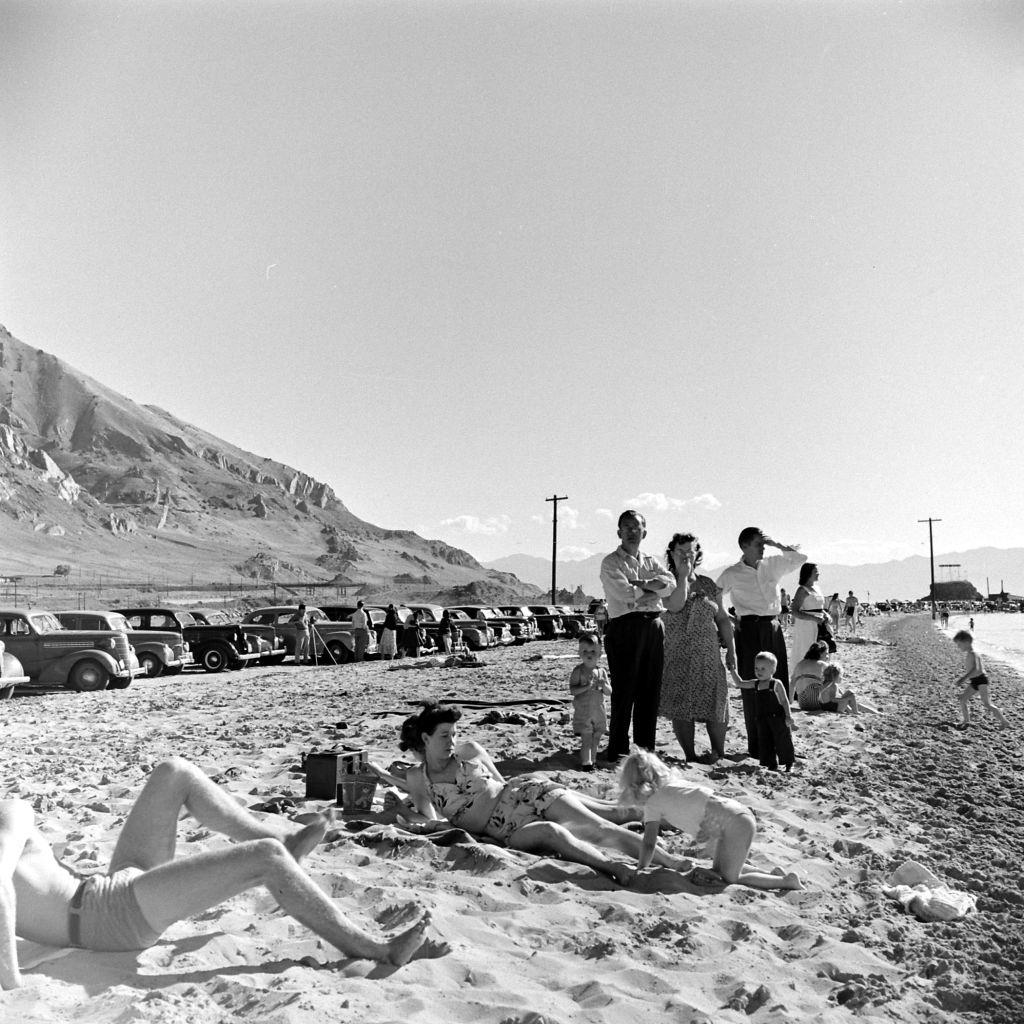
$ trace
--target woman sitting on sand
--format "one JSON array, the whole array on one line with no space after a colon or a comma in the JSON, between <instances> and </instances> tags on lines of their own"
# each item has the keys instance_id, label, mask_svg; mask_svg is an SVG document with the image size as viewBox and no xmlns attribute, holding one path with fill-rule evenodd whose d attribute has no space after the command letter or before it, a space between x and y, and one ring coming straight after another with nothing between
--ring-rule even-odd
<instances>
[{"instance_id":1,"label":"woman sitting on sand","mask_svg":"<svg viewBox=\"0 0 1024 1024\"><path fill-rule=\"evenodd\" d=\"M642 810L645 825L638 865L640 871L648 867L658 851L657 841L662 824L668 824L693 837L712 858L712 870L728 884L736 883L758 889L803 889L798 874L784 872L776 867L769 873L743 870L756 830L754 814L738 801L716 797L710 788L681 781L655 754L636 749L624 762L620 779L621 790L620 803Z\"/></svg>"},{"instance_id":2,"label":"woman sitting on sand","mask_svg":"<svg viewBox=\"0 0 1024 1024\"><path fill-rule=\"evenodd\" d=\"M860 701L851 689L839 693L842 680L842 667L837 663L822 664L821 659L827 655L827 648L823 641L819 641L807 651L808 657L798 664L793 684L796 698L802 711L820 711L858 714L862 712L877 713L877 709Z\"/></svg>"},{"instance_id":3,"label":"woman sitting on sand","mask_svg":"<svg viewBox=\"0 0 1024 1024\"><path fill-rule=\"evenodd\" d=\"M636 859L641 851L640 837L622 826L623 822L639 819L636 811L567 789L535 773L505 780L484 748L472 741L458 742L457 723L462 716L459 708L425 701L421 712L407 719L401 729L401 749L415 752L423 764L408 771L404 783L375 764L370 767L386 780L408 791L417 813L406 816L409 821L422 823L422 831L432 831L442 822L504 842L508 847L522 851L555 854L607 874L623 885L635 874L629 863L607 857L608 851ZM690 869L690 863L658 850L652 857L659 866L680 870Z\"/></svg>"}]
</instances>

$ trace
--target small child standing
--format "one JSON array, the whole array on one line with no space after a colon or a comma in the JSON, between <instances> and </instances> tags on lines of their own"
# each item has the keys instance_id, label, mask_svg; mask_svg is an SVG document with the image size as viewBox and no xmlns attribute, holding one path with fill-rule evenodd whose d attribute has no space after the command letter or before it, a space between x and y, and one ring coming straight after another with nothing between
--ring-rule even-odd
<instances>
[{"instance_id":1,"label":"small child standing","mask_svg":"<svg viewBox=\"0 0 1024 1024\"><path fill-rule=\"evenodd\" d=\"M979 694L984 707L991 712L1000 724L1000 729L1005 729L1009 726L1001 710L990 702L989 689L989 681L984 671L984 666L980 655L973 651L973 636L969 631L961 630L956 633L953 638L955 644L965 655L965 673L957 679L954 685L966 684L958 697L962 713L962 728L967 728L970 723L969 703L975 694Z\"/></svg>"},{"instance_id":2,"label":"small child standing","mask_svg":"<svg viewBox=\"0 0 1024 1024\"><path fill-rule=\"evenodd\" d=\"M772 770L778 770L780 762L789 773L795 759L791 731L794 727L786 686L773 676L777 665L777 658L772 652L764 651L757 654L754 664L755 680L742 680L733 669L732 674L737 687L744 683L754 685L756 701L757 746L760 764Z\"/></svg>"},{"instance_id":3,"label":"small child standing","mask_svg":"<svg viewBox=\"0 0 1024 1024\"><path fill-rule=\"evenodd\" d=\"M595 770L594 758L601 739L607 730L604 696L611 693L611 685L608 673L600 664L601 652L600 640L595 633L587 632L579 636L579 653L580 663L572 671L568 685L574 702L573 732L581 738L580 755L580 766L583 771L591 772Z\"/></svg>"},{"instance_id":4,"label":"small child standing","mask_svg":"<svg viewBox=\"0 0 1024 1024\"><path fill-rule=\"evenodd\" d=\"M768 872L751 871L744 868L756 831L756 822L752 811L737 801L716 796L710 788L681 781L655 755L643 750L635 750L624 762L620 782L620 803L643 810L644 832L637 866L641 871L649 866L657 848L657 841L663 824L668 824L691 836L704 846L703 853L712 858L712 871L725 881L763 890L773 889L796 890L804 888L798 875L775 868ZM691 880L701 882L702 869L693 869Z\"/></svg>"}]
</instances>

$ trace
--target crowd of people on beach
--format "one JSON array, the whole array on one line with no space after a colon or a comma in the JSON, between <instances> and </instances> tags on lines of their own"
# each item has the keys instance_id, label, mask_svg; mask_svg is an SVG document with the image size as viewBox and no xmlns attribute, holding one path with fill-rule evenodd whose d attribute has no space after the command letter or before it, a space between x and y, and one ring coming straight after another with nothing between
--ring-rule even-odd
<instances>
[{"instance_id":1,"label":"crowd of people on beach","mask_svg":"<svg viewBox=\"0 0 1024 1024\"><path fill-rule=\"evenodd\" d=\"M842 665L833 659L841 617L848 637L855 638L860 604L854 594L826 600L818 587L818 568L794 545L781 543L755 526L739 532L740 558L713 579L700 572L704 553L694 533L673 534L663 563L640 549L647 529L643 514L627 509L618 519L619 545L601 563L606 609L601 631L579 636L579 662L568 676L580 771L619 768L617 794L600 798L535 772L506 779L484 746L459 736L460 708L428 701L400 727L399 746L417 761L405 771L369 766L396 793L397 822L409 832L431 833L455 829L519 850L560 857L598 870L624 887L648 870L682 873L695 887L735 883L763 890L796 890L804 885L796 871L753 869L746 864L758 827L751 809L670 767L654 752L658 719L668 719L686 764L753 758L768 771L791 770L795 762L793 712L851 714L877 712L843 682ZM124 824L107 873L81 876L56 858L26 801L0 800L0 988L15 988L22 982L14 937L58 946L131 951L152 945L169 926L256 885L266 886L285 911L346 955L396 964L450 952L444 940L428 937L429 914L423 913L399 935L384 938L353 922L302 868L302 861L330 831L332 813L311 813L294 821L253 815L187 761L179 757L155 766ZM965 657L960 704L966 728L974 695L1005 729L1007 720L989 698L989 682L969 631L953 637ZM178 820L183 811L233 844L179 860L174 856ZM658 837L665 826L691 836L710 869L669 853ZM741 702L746 751L729 755L730 683ZM797 570L800 583L784 607L781 580ZM706 728L711 752L697 755L696 724Z\"/></svg>"}]
</instances>

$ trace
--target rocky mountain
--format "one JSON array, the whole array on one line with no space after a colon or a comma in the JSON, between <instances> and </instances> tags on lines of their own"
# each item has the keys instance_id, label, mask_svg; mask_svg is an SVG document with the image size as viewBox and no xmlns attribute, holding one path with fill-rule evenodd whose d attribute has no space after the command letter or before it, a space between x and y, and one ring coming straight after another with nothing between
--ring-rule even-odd
<instances>
[{"instance_id":1,"label":"rocky mountain","mask_svg":"<svg viewBox=\"0 0 1024 1024\"><path fill-rule=\"evenodd\" d=\"M330 486L297 469L242 450L154 406L139 405L41 350L28 347L0 326L0 575L61 573L86 578L99 574L180 582L220 582L232 579L272 580L284 586L341 579L354 581L376 597L435 600L451 589L475 585L508 601L539 593L507 572L485 569L466 551L404 531L383 529L353 516Z\"/></svg>"},{"instance_id":2,"label":"rocky mountain","mask_svg":"<svg viewBox=\"0 0 1024 1024\"><path fill-rule=\"evenodd\" d=\"M901 560L855 566L819 563L820 587L829 593L838 591L844 595L851 589L863 599L878 600L891 599L912 600L928 593L930 578L929 559L922 556L913 556ZM1001 549L985 547L959 552L949 552L935 555L937 582L942 582L940 564L946 563L960 565L959 573L982 593L986 592L986 576L992 591L999 591L1003 584L1009 592L1024 594L1024 548ZM508 572L545 590L550 587L551 560L524 554L516 554L485 563L488 568ZM556 563L558 587L575 588L578 584L590 595L600 595L602 591L599 575L602 553L580 561ZM782 583L792 594L798 577L794 574ZM705 571L714 578L725 566L708 566Z\"/></svg>"}]
</instances>

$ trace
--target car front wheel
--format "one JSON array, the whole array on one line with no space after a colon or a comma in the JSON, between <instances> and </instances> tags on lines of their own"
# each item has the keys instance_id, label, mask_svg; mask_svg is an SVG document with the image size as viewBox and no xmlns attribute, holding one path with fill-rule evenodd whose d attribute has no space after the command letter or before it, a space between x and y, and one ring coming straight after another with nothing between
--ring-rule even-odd
<instances>
[{"instance_id":1,"label":"car front wheel","mask_svg":"<svg viewBox=\"0 0 1024 1024\"><path fill-rule=\"evenodd\" d=\"M217 647L213 647L206 650L203 654L201 659L201 663L206 672L213 673L224 671L228 663L227 653L221 648Z\"/></svg>"},{"instance_id":2,"label":"car front wheel","mask_svg":"<svg viewBox=\"0 0 1024 1024\"><path fill-rule=\"evenodd\" d=\"M110 674L101 663L90 659L85 659L75 664L69 674L67 683L68 687L79 692L88 692L102 690L106 688L110 680Z\"/></svg>"},{"instance_id":3,"label":"car front wheel","mask_svg":"<svg viewBox=\"0 0 1024 1024\"><path fill-rule=\"evenodd\" d=\"M161 675L163 670L163 664L155 654L151 653L145 653L139 657L139 666L145 669L147 678L155 678Z\"/></svg>"}]
</instances>

